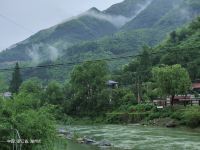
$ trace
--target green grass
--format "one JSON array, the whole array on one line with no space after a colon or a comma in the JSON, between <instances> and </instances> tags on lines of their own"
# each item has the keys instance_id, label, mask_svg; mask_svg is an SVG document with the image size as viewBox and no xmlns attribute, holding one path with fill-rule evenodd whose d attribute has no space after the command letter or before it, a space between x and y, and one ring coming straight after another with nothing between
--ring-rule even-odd
<instances>
[{"instance_id":1,"label":"green grass","mask_svg":"<svg viewBox=\"0 0 200 150\"><path fill-rule=\"evenodd\" d=\"M42 145L39 145L32 149L35 150L66 150L67 148L67 140L62 138L57 138L52 141L46 143Z\"/></svg>"}]
</instances>

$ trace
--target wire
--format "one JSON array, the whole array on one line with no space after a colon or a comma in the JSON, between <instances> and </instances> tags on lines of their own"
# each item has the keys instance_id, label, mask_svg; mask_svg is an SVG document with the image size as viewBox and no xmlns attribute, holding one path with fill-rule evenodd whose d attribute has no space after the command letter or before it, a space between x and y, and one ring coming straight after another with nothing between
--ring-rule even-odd
<instances>
[{"instance_id":1,"label":"wire","mask_svg":"<svg viewBox=\"0 0 200 150\"><path fill-rule=\"evenodd\" d=\"M35 31L33 31L26 27L18 23L9 17L6 16L0 13L0 17L13 24L19 27L30 34L31 32L31 34Z\"/></svg>"},{"instance_id":2,"label":"wire","mask_svg":"<svg viewBox=\"0 0 200 150\"><path fill-rule=\"evenodd\" d=\"M64 66L71 66L83 63L90 62L108 61L112 61L121 59L134 58L144 56L144 54L139 54L137 55L132 55L122 56L107 58L102 59L88 60L84 61L70 62L65 63L51 64L42 65L34 66L24 67L20 67L21 70L26 69L35 69L46 68L50 68ZM167 51L171 51L171 49L169 50L164 50L156 52L149 53L149 55L151 55L166 53ZM4 69L0 69L0 71L11 71L15 68L2 68ZM181 51L185 49L187 50L188 48L186 48L182 49L184 48L176 50L174 51ZM200 48L198 47L193 47L191 48L190 49ZM186 64L190 63L191 62L187 62ZM174 52L173 50L172 52Z\"/></svg>"},{"instance_id":3,"label":"wire","mask_svg":"<svg viewBox=\"0 0 200 150\"><path fill-rule=\"evenodd\" d=\"M0 12L0 17L13 24L17 26L28 33L31 34L35 33L35 31L33 31L29 28L28 28L25 26L21 24L20 24L9 17L6 16L1 13ZM53 46L47 43L46 44L46 45L50 46L54 47Z\"/></svg>"},{"instance_id":4,"label":"wire","mask_svg":"<svg viewBox=\"0 0 200 150\"><path fill-rule=\"evenodd\" d=\"M87 62L91 62L106 61L111 61L119 59L122 59L131 58L143 56L143 54L139 54L137 55L133 55L123 56L107 58L102 59L90 60L74 62L61 63L57 64L52 64L42 65L26 67L20 67L20 69L32 69L49 68L63 66L70 66L83 63ZM1 17L10 22L14 24L22 29L32 33L34 31L32 31L28 28L20 24L6 16L1 14L0 12L0 17ZM164 50L156 52L153 52L148 55L153 55L161 53L161 54L163 53L170 52L174 52L181 51L185 49L188 50L188 48L182 48L177 50L177 49L170 48L169 50ZM11 71L15 68L2 68L4 69L0 69L0 71ZM200 48L200 47L191 47L193 48L189 48L189 49ZM50 46L49 43L48 45Z\"/></svg>"},{"instance_id":5,"label":"wire","mask_svg":"<svg viewBox=\"0 0 200 150\"><path fill-rule=\"evenodd\" d=\"M64 63L56 64L52 64L42 65L31 67L20 67L20 69L28 69L39 68L43 68L56 67L66 65L73 65L82 63L84 62L68 62L70 63L62 64ZM7 21L10 22L15 25L26 31L26 32L33 33L33 31L26 27L20 24L9 17L6 16L1 13L0 12L0 17L1 17ZM0 71L11 71L15 68L3 68L5 69L0 69ZM109 59L105 59L103 60L108 60L108 61L116 58L111 58ZM96 61L102 61L100 60L93 60ZM50 46L52 45L48 44L46 44ZM89 62L91 61L87 61L85 62ZM128 57L130 57L129 55ZM126 56L125 58L127 58Z\"/></svg>"},{"instance_id":6,"label":"wire","mask_svg":"<svg viewBox=\"0 0 200 150\"><path fill-rule=\"evenodd\" d=\"M49 68L53 67L66 66L64 65L70 66L74 65L88 62L88 63L92 62L107 61L111 61L120 59L124 59L128 58L137 57L134 55L128 55L130 56L126 56L114 57L102 59L90 60L82 61L72 62L64 63L52 64L42 65L27 67L20 67L20 69L30 69L45 68ZM4 69L0 69L0 71L9 71L15 69L13 68L2 68Z\"/></svg>"}]
</instances>

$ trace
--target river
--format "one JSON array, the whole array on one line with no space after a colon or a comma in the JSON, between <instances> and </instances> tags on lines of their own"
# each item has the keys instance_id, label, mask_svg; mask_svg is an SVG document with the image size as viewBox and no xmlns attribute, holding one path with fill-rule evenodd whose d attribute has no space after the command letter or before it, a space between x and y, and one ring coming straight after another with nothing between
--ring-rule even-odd
<instances>
[{"instance_id":1,"label":"river","mask_svg":"<svg viewBox=\"0 0 200 150\"><path fill-rule=\"evenodd\" d=\"M108 150L128 150L126 149L133 150L200 150L200 132L192 130L186 129L176 129L178 128L173 129L157 127L153 127L137 125L103 125L93 126L75 125L77 126L66 127L67 129L75 132L82 136L87 136L92 137L98 140L106 139L112 143L113 147L105 149ZM83 144L79 144L68 141L68 150L101 150L102 148L97 147Z\"/></svg>"}]
</instances>

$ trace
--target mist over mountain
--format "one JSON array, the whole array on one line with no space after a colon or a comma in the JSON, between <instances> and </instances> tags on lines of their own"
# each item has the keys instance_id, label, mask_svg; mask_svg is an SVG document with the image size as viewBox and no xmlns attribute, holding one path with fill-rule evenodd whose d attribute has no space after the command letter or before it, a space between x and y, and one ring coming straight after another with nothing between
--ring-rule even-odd
<instances>
[{"instance_id":1,"label":"mist over mountain","mask_svg":"<svg viewBox=\"0 0 200 150\"><path fill-rule=\"evenodd\" d=\"M110 7L102 12L105 12L106 14L115 15L119 15L124 16L130 18L134 16L136 16L136 14L138 14L148 6L153 0L126 0L121 3L115 4Z\"/></svg>"},{"instance_id":2,"label":"mist over mountain","mask_svg":"<svg viewBox=\"0 0 200 150\"><path fill-rule=\"evenodd\" d=\"M140 50L142 46L146 44L150 46L154 46L160 42L172 31L190 22L200 13L199 0L126 0L114 5L103 11L98 10L97 8L92 8L78 16L74 17L48 29L42 30L23 41L16 44L0 53L0 60L1 66L5 66L7 64L11 64L17 61L24 62L29 62L37 64L47 61L61 61L63 62L71 60L84 60L90 58L95 58L108 57L118 55L135 54Z\"/></svg>"}]
</instances>

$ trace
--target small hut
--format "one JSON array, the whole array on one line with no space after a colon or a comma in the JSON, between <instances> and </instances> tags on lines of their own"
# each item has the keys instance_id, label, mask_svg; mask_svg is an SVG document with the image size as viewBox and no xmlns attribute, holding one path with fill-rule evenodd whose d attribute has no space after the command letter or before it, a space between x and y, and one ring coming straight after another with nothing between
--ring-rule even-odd
<instances>
[{"instance_id":1,"label":"small hut","mask_svg":"<svg viewBox=\"0 0 200 150\"><path fill-rule=\"evenodd\" d=\"M106 84L111 88L114 89L114 88L118 88L118 82L112 80L108 80Z\"/></svg>"}]
</instances>

